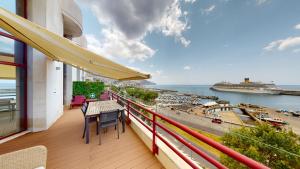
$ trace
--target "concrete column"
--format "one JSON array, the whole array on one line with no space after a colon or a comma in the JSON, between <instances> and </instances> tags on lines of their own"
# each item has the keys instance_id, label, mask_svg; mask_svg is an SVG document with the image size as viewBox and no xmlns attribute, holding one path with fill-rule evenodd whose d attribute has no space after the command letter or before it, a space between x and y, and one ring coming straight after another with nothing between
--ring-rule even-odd
<instances>
[{"instance_id":1,"label":"concrete column","mask_svg":"<svg viewBox=\"0 0 300 169\"><path fill-rule=\"evenodd\" d=\"M81 70L77 68L77 76L76 80L79 81L81 81Z\"/></svg>"},{"instance_id":2,"label":"concrete column","mask_svg":"<svg viewBox=\"0 0 300 169\"><path fill-rule=\"evenodd\" d=\"M28 95L27 99L28 111L28 126L29 130L34 131L39 131L44 130L48 128L59 118L63 111L62 106L62 93L63 87L62 83L63 79L62 72L62 64L48 59L45 55L37 50L32 48L29 46L27 47L28 63L27 71L28 73L28 77L27 82L28 86L27 91ZM28 0L27 13L28 11L28 18L29 20L42 26L51 31L61 35L63 34L63 25L60 4L60 0Z\"/></svg>"},{"instance_id":3,"label":"concrete column","mask_svg":"<svg viewBox=\"0 0 300 169\"><path fill-rule=\"evenodd\" d=\"M64 64L63 83L63 102L65 106L70 105L72 97L72 91L73 93L72 86L73 86L72 83L73 82L72 79L72 66Z\"/></svg>"}]
</instances>

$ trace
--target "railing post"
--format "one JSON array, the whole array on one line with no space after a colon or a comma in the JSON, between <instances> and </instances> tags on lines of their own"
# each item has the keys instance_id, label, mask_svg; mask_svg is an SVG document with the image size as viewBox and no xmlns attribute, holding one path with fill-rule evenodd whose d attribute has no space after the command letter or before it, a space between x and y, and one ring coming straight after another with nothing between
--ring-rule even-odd
<instances>
[{"instance_id":1,"label":"railing post","mask_svg":"<svg viewBox=\"0 0 300 169\"><path fill-rule=\"evenodd\" d=\"M153 119L152 128L153 126L152 131L153 135L152 140L152 150L153 154L158 154L158 146L156 144L156 116L157 115L153 114L153 118L152 121Z\"/></svg>"},{"instance_id":2,"label":"railing post","mask_svg":"<svg viewBox=\"0 0 300 169\"><path fill-rule=\"evenodd\" d=\"M111 91L109 89L108 91L109 99L112 100L113 100L111 95L112 95Z\"/></svg>"},{"instance_id":3,"label":"railing post","mask_svg":"<svg viewBox=\"0 0 300 169\"><path fill-rule=\"evenodd\" d=\"M110 91L109 90L110 99L113 100L114 100L114 93Z\"/></svg>"}]
</instances>

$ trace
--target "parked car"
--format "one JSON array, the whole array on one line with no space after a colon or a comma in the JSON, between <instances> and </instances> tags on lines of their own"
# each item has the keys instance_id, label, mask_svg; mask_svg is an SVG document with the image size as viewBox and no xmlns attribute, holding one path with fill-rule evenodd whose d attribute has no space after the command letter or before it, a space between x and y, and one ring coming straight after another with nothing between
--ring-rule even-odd
<instances>
[{"instance_id":1,"label":"parked car","mask_svg":"<svg viewBox=\"0 0 300 169\"><path fill-rule=\"evenodd\" d=\"M222 119L217 118L213 118L212 120L212 124L213 123L221 124L222 123Z\"/></svg>"}]
</instances>

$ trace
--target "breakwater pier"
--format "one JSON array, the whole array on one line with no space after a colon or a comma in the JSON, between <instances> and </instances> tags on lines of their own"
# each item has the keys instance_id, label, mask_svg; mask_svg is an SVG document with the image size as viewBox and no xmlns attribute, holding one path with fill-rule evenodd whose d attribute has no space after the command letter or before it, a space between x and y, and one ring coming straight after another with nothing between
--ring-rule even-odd
<instances>
[{"instance_id":1,"label":"breakwater pier","mask_svg":"<svg viewBox=\"0 0 300 169\"><path fill-rule=\"evenodd\" d=\"M279 90L279 95L289 95L296 96L300 96L300 90L291 90L281 89L283 90Z\"/></svg>"}]
</instances>

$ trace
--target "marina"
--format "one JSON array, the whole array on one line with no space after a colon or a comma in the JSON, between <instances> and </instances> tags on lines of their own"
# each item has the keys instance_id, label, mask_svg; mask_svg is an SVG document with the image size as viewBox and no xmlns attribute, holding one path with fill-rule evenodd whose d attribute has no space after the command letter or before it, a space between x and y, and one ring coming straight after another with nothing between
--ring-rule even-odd
<instances>
[{"instance_id":1,"label":"marina","mask_svg":"<svg viewBox=\"0 0 300 169\"><path fill-rule=\"evenodd\" d=\"M300 111L300 97L296 96L286 95L261 95L242 93L226 92L222 92L211 90L210 89L211 85L152 85L148 86L144 86L147 88L170 89L179 93L183 93L190 94L208 96L213 96L219 99L220 100L226 100L230 102L230 104L236 105L234 104L244 103L269 107L278 110L282 110L280 109L291 111ZM286 89L295 90L300 90L300 85L278 85L278 87Z\"/></svg>"},{"instance_id":2,"label":"marina","mask_svg":"<svg viewBox=\"0 0 300 169\"><path fill-rule=\"evenodd\" d=\"M258 101L256 100L250 100L250 102L241 102L242 99L237 102L231 102L231 99L226 99L219 95L208 95L208 91L211 91L208 86L178 86L174 85L170 90L158 89L154 89L152 85L149 90L155 90L159 92L159 96L156 100L156 105L151 108L163 111L162 114L167 112L168 115L173 112L175 117L178 116L179 120L183 114L187 114L184 116L197 116L200 118L211 120L211 123L217 123L219 125L228 124L230 125L225 125L229 131L233 124L235 127L242 126L252 127L258 124L267 123L279 129L291 129L300 136L300 129L298 123L300 114L299 111L299 102L295 103L294 108L290 109L286 107L280 109L273 106L266 106L263 104L251 103L251 101ZM223 94L248 96L252 98L257 98L264 99L264 103L277 97L292 98L299 101L299 97L295 96L269 95L257 95L241 93L237 93L217 92ZM207 90L192 90L197 87L198 89L205 88ZM189 91L184 91L183 88L191 90Z\"/></svg>"}]
</instances>

